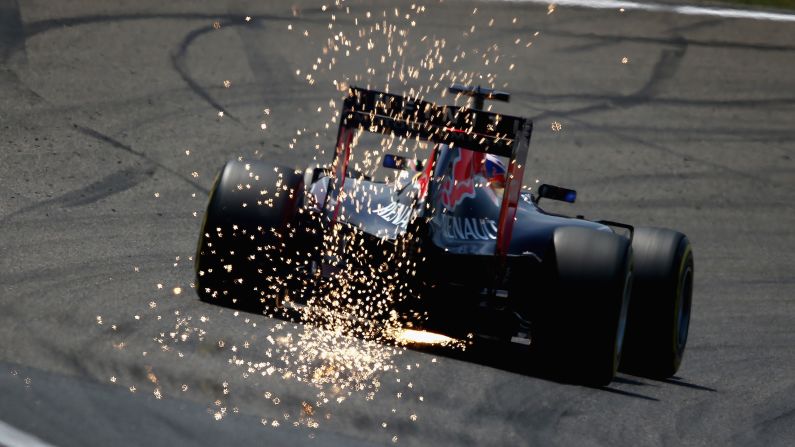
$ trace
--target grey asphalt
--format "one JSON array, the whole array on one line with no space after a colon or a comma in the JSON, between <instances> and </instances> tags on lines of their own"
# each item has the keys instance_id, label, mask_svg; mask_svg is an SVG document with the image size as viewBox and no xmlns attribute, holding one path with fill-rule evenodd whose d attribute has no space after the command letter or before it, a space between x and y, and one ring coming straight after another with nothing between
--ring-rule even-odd
<instances>
[{"instance_id":1,"label":"grey asphalt","mask_svg":"<svg viewBox=\"0 0 795 447\"><path fill-rule=\"evenodd\" d=\"M596 10L513 3L428 2L420 12L408 2L359 2L274 4L250 1L0 1L0 420L53 445L621 445L792 445L795 440L795 168L795 24L632 11ZM215 171L230 157L260 158L296 166L327 158L335 133L330 100L339 100L341 83L384 88L389 74L391 91L421 88L426 97L439 100L446 83L466 72L483 75L463 80L494 84L513 93L512 102L494 107L536 120L527 177L579 190L579 204L549 206L553 211L679 229L691 237L696 261L695 299L688 351L677 377L662 382L621 374L609 388L597 389L564 384L522 372L522 352L486 347L455 354L369 347L367 352L391 357L398 370L375 374L379 387L350 392L327 387L320 390L281 373L263 376L255 363L267 360L267 337L305 331L266 317L241 314L200 303L191 289L193 256L202 212ZM438 49L443 58L430 67L424 58Z\"/></svg>"}]
</instances>

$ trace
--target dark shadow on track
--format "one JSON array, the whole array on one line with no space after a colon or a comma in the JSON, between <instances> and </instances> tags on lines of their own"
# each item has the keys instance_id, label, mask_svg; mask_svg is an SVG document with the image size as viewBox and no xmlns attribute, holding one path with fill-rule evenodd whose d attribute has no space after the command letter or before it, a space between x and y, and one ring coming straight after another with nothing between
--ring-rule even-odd
<instances>
[{"instance_id":1,"label":"dark shadow on track","mask_svg":"<svg viewBox=\"0 0 795 447\"><path fill-rule=\"evenodd\" d=\"M430 353L461 361L477 364L547 381L563 384L584 386L570 381L545 367L534 359L533 355L528 347L485 340L479 340L465 351L435 347L411 346L411 349L421 352ZM597 387L585 386L588 388L633 398L657 402L661 401L654 397L631 391L609 387ZM616 377L613 383L625 385L646 386L643 382L623 377Z\"/></svg>"},{"instance_id":2,"label":"dark shadow on track","mask_svg":"<svg viewBox=\"0 0 795 447\"><path fill-rule=\"evenodd\" d=\"M682 378L676 376L666 379L658 379L657 381L664 383L693 389L698 390L712 392L718 392L718 390L714 388L704 386L690 383L682 381Z\"/></svg>"},{"instance_id":3,"label":"dark shadow on track","mask_svg":"<svg viewBox=\"0 0 795 447\"><path fill-rule=\"evenodd\" d=\"M406 347L417 352L435 355L455 360L476 364L522 375L562 384L578 385L545 368L538 362L534 361L533 355L528 347L515 344L509 344L483 339L479 339L467 346L466 350L443 346L411 344ZM237 303L233 304L219 300L215 302L204 300L209 304L218 305L236 310L300 324L308 324L301 320L300 313L283 310L275 310L272 306L266 309L262 306L249 303ZM650 401L659 402L659 399L633 391L608 387L587 387L593 389L628 397ZM650 385L641 381L619 376L614 379L614 383L641 387ZM662 380L661 382L669 383L712 391L716 391L709 388L684 383L677 380Z\"/></svg>"},{"instance_id":4,"label":"dark shadow on track","mask_svg":"<svg viewBox=\"0 0 795 447\"><path fill-rule=\"evenodd\" d=\"M465 351L431 346L411 346L411 350L442 356L453 359L481 365L553 382L564 384L575 384L549 371L534 361L532 354L528 348L517 345L511 345L485 340L474 344ZM718 393L718 389L686 382L680 377L676 376L666 379L655 379L643 377L632 378L622 374L614 378L613 384L627 385L635 387L660 387L657 383L661 383L684 387L696 390ZM610 393L646 400L659 402L659 399L638 392L610 387L588 387Z\"/></svg>"}]
</instances>

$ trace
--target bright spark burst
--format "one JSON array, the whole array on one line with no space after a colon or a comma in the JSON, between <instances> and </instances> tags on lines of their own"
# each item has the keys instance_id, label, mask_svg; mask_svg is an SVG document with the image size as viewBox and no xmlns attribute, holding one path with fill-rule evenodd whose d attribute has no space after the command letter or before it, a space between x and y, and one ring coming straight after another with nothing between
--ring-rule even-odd
<instances>
[{"instance_id":1,"label":"bright spark burst","mask_svg":"<svg viewBox=\"0 0 795 447\"><path fill-rule=\"evenodd\" d=\"M448 345L456 343L456 339L440 334L429 332L410 329L399 329L394 336L395 340L404 344L420 344L443 345Z\"/></svg>"}]
</instances>

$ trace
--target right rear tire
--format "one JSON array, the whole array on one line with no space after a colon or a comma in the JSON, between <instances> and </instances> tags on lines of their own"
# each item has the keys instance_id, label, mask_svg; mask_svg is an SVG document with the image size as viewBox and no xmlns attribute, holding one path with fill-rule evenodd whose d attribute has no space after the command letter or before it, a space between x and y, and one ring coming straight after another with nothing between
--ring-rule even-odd
<instances>
[{"instance_id":1,"label":"right rear tire","mask_svg":"<svg viewBox=\"0 0 795 447\"><path fill-rule=\"evenodd\" d=\"M688 238L680 232L661 228L635 227L632 245L635 256L636 274L632 301L628 315L626 351L621 366L622 371L651 378L663 379L673 376L679 369L684 353L688 337L692 300L694 265L692 250Z\"/></svg>"},{"instance_id":2,"label":"right rear tire","mask_svg":"<svg viewBox=\"0 0 795 447\"><path fill-rule=\"evenodd\" d=\"M628 239L608 232L576 227L564 227L556 230L554 236L554 262L550 262L548 283L533 300L531 327L532 348L541 364L542 369L551 372L555 378L593 386L605 386L613 380L620 361L632 280L632 252Z\"/></svg>"}]
</instances>

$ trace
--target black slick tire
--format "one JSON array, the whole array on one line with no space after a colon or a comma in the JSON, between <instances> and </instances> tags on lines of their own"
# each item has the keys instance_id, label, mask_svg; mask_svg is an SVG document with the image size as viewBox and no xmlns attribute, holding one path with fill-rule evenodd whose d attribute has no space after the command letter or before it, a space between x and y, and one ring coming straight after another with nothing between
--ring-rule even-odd
<instances>
[{"instance_id":1,"label":"black slick tire","mask_svg":"<svg viewBox=\"0 0 795 447\"><path fill-rule=\"evenodd\" d=\"M687 342L691 312L694 271L693 253L688 238L682 233L668 229L639 227L635 229L632 243L635 259L635 282L628 317L624 357L620 367L622 371L637 375L661 379L673 376L680 367Z\"/></svg>"},{"instance_id":2,"label":"black slick tire","mask_svg":"<svg viewBox=\"0 0 795 447\"><path fill-rule=\"evenodd\" d=\"M632 283L632 251L628 239L609 232L577 227L564 227L554 230L554 262L549 264L549 278L541 296L535 297L531 330L532 340L531 346L544 370L565 381L594 386L608 385L614 377L620 361L626 316Z\"/></svg>"},{"instance_id":3,"label":"black slick tire","mask_svg":"<svg viewBox=\"0 0 795 447\"><path fill-rule=\"evenodd\" d=\"M194 263L197 292L201 300L257 312L269 298L278 299L286 287L284 275L290 273L285 254L296 225L297 216L304 197L303 174L292 169L258 161L248 162L234 160L227 162L219 174L211 191L203 222Z\"/></svg>"}]
</instances>

